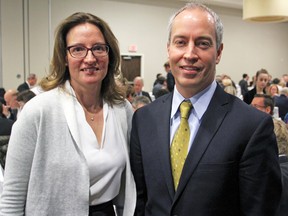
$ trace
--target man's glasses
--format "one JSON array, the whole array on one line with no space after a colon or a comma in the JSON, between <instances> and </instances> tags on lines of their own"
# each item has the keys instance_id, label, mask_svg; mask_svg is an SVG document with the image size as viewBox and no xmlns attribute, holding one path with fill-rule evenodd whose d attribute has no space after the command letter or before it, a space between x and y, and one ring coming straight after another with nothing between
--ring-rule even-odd
<instances>
[{"instance_id":1,"label":"man's glasses","mask_svg":"<svg viewBox=\"0 0 288 216\"><path fill-rule=\"evenodd\" d=\"M267 107L268 106L263 106L255 104L250 104L251 106L257 109L263 109Z\"/></svg>"},{"instance_id":2,"label":"man's glasses","mask_svg":"<svg viewBox=\"0 0 288 216\"><path fill-rule=\"evenodd\" d=\"M109 46L105 44L96 44L90 48L88 48L84 46L80 45L76 45L67 47L67 49L72 57L80 59L81 58L85 58L87 55L89 50L90 51L91 51L94 57L102 57L106 56L109 52Z\"/></svg>"}]
</instances>

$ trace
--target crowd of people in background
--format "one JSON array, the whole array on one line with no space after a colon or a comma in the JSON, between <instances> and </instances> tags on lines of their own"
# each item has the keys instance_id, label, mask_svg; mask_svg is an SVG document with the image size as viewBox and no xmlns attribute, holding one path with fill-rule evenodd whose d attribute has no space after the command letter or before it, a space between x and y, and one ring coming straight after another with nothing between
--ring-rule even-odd
<instances>
[{"instance_id":1,"label":"crowd of people in background","mask_svg":"<svg viewBox=\"0 0 288 216\"><path fill-rule=\"evenodd\" d=\"M275 78L265 69L259 69L251 79L249 73L243 73L242 79L237 82L227 74L214 75L215 65L220 62L223 47L222 40L222 23L216 14L204 6L191 3L175 14L170 24L168 51L170 60L163 64L165 74L158 73L150 91L144 88L144 77L138 76L129 81L121 77L118 42L107 23L97 16L87 13L75 13L65 19L57 28L51 72L38 83L36 74L29 74L26 81L13 89L0 88L0 136L11 136L6 183L0 206L2 213L18 211L22 214L32 214L71 215L96 215L100 212L109 215L133 215L135 207L140 216L150 211L152 216L158 213L170 214L170 195L181 196L177 192L178 183L183 197L174 203L181 215L188 215L193 208L194 214L216 215L205 207L213 205L218 212L228 212L232 215L251 210L249 201L254 202L256 212L265 212L266 204L268 210L275 211L281 189L278 168L275 139L278 145L280 167L287 163L288 147L288 74ZM164 141L174 146L174 139L167 127L176 135L177 125L182 125L182 113L178 108L191 99L188 112L194 119L188 123L196 129L189 139L194 140L190 157L186 155L182 167L186 172L174 186L170 173L159 178L161 168L156 159L162 157L163 166L170 165L169 156L170 147ZM193 56L183 57L178 55L186 55L187 44L199 36L199 31L185 31L195 28L205 32L206 37L200 37L201 42L194 41L200 54L206 57L203 65L210 65L202 78L196 77L196 84L182 76L183 71L175 66L178 58L193 58ZM200 162L195 175L188 176L190 166L183 167L186 157L194 165L197 156ZM233 161L224 167L210 162L227 161L227 157ZM282 170L282 184L287 181L287 167ZM256 152L265 165L259 167L255 156ZM158 141L163 143L163 149L153 151ZM207 149L202 159L199 157L204 142ZM221 198L223 202L209 199L211 194ZM282 193L281 201L288 199L287 190ZM211 145L208 138L212 133L216 136L213 140ZM219 173L208 171L219 166ZM212 192L207 196L200 196L206 190ZM168 125L164 130L161 120L165 121ZM264 183L259 184L260 190L256 190L261 177ZM190 200L197 204L191 209ZM160 132L154 137L148 136L155 132ZM219 184L213 183L215 177L219 180ZM189 66L187 70L200 70ZM186 182L191 190L184 189ZM283 210L288 204L282 202ZM237 119L237 124L228 120ZM177 44L172 40L183 40ZM222 151L216 155L217 147ZM259 146L258 141L268 148ZM172 176L177 171L173 167ZM40 200L38 194L46 198ZM129 156L129 143L132 147ZM3 168L6 162L0 161ZM274 138L272 126L272 119L274 126ZM276 188L270 188L269 182ZM217 37L213 32L216 28ZM231 143L236 145L231 149Z\"/></svg>"}]
</instances>

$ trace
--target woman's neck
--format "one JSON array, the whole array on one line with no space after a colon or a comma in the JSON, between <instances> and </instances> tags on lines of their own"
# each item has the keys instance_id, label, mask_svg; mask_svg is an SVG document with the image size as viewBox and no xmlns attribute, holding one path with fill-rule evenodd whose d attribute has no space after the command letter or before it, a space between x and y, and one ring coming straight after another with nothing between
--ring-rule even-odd
<instances>
[{"instance_id":1,"label":"woman's neck","mask_svg":"<svg viewBox=\"0 0 288 216\"><path fill-rule=\"evenodd\" d=\"M263 94L264 93L264 89L260 88L261 87L256 86L256 93L259 94Z\"/></svg>"}]
</instances>

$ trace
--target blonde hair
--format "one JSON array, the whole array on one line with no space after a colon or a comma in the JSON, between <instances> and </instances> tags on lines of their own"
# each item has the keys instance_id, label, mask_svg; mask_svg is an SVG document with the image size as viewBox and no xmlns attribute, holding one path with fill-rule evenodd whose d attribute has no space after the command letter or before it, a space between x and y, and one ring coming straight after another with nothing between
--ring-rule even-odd
<instances>
[{"instance_id":1,"label":"blonde hair","mask_svg":"<svg viewBox=\"0 0 288 216\"><path fill-rule=\"evenodd\" d=\"M232 80L228 78L224 78L223 80L222 78L222 82L223 86L226 86L224 87L228 86L232 86Z\"/></svg>"},{"instance_id":2,"label":"blonde hair","mask_svg":"<svg viewBox=\"0 0 288 216\"><path fill-rule=\"evenodd\" d=\"M285 123L281 120L273 119L274 125L274 132L276 136L279 153L280 154L288 154L288 130Z\"/></svg>"}]
</instances>

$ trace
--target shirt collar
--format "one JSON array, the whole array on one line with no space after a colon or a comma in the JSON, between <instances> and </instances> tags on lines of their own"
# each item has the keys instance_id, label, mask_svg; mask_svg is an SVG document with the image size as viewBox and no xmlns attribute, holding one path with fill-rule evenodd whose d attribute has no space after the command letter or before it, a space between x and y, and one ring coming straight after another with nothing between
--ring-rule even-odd
<instances>
[{"instance_id":1,"label":"shirt collar","mask_svg":"<svg viewBox=\"0 0 288 216\"><path fill-rule=\"evenodd\" d=\"M217 85L215 79L209 86L189 99L193 105L193 111L198 118L200 120L206 111L209 104L216 89ZM175 85L173 94L172 105L171 114L170 118L172 119L176 114L177 117L178 109L182 101L186 99L181 95L177 89L177 86Z\"/></svg>"}]
</instances>

